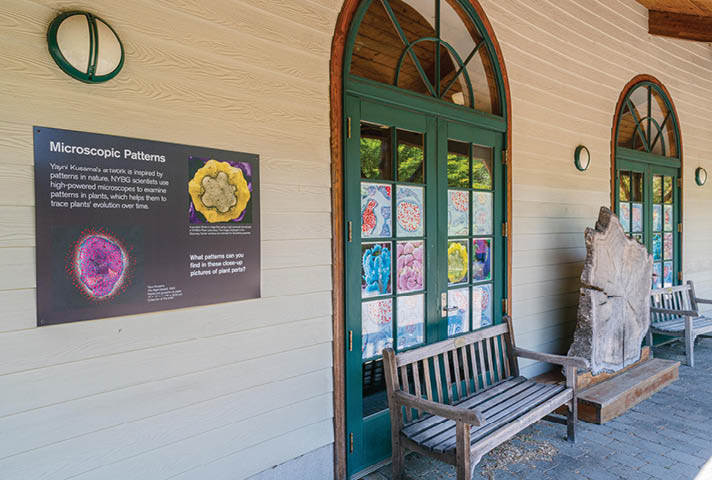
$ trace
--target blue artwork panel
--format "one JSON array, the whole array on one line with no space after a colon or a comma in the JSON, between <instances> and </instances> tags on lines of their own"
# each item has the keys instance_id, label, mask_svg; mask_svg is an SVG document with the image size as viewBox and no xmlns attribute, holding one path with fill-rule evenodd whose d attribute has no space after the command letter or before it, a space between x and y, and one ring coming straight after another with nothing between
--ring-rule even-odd
<instances>
[{"instance_id":1,"label":"blue artwork panel","mask_svg":"<svg viewBox=\"0 0 712 480\"><path fill-rule=\"evenodd\" d=\"M472 288L472 328L475 329L492 325L492 285L481 285Z\"/></svg>"},{"instance_id":2,"label":"blue artwork panel","mask_svg":"<svg viewBox=\"0 0 712 480\"><path fill-rule=\"evenodd\" d=\"M380 356L383 349L389 347L393 347L392 318L392 299L385 299L383 300L370 301L362 303L362 358L365 359Z\"/></svg>"},{"instance_id":3,"label":"blue artwork panel","mask_svg":"<svg viewBox=\"0 0 712 480\"><path fill-rule=\"evenodd\" d=\"M672 262L664 262L663 267L663 287L673 287L673 266Z\"/></svg>"},{"instance_id":4,"label":"blue artwork panel","mask_svg":"<svg viewBox=\"0 0 712 480\"><path fill-rule=\"evenodd\" d=\"M656 232L653 236L653 259L656 261L662 260L662 234Z\"/></svg>"},{"instance_id":5,"label":"blue artwork panel","mask_svg":"<svg viewBox=\"0 0 712 480\"><path fill-rule=\"evenodd\" d=\"M362 182L361 187L361 238L387 237L391 237L391 208L392 188L390 185Z\"/></svg>"},{"instance_id":6,"label":"blue artwork panel","mask_svg":"<svg viewBox=\"0 0 712 480\"><path fill-rule=\"evenodd\" d=\"M620 214L619 218L621 225L625 232L630 232L630 204L626 203L621 203L619 207Z\"/></svg>"},{"instance_id":7,"label":"blue artwork panel","mask_svg":"<svg viewBox=\"0 0 712 480\"><path fill-rule=\"evenodd\" d=\"M399 350L424 343L424 294L403 296L397 298L397 345Z\"/></svg>"},{"instance_id":8,"label":"blue artwork panel","mask_svg":"<svg viewBox=\"0 0 712 480\"><path fill-rule=\"evenodd\" d=\"M469 192L456 190L448 190L448 236L468 235L468 230L469 222Z\"/></svg>"},{"instance_id":9,"label":"blue artwork panel","mask_svg":"<svg viewBox=\"0 0 712 480\"><path fill-rule=\"evenodd\" d=\"M473 259L472 264L472 281L474 282L483 281L491 279L491 256L492 252L491 243L491 239L487 238L473 239L472 255Z\"/></svg>"},{"instance_id":10,"label":"blue artwork panel","mask_svg":"<svg viewBox=\"0 0 712 480\"><path fill-rule=\"evenodd\" d=\"M664 231L673 231L673 205L664 205Z\"/></svg>"},{"instance_id":11,"label":"blue artwork panel","mask_svg":"<svg viewBox=\"0 0 712 480\"><path fill-rule=\"evenodd\" d=\"M361 281L362 289L362 297L369 297L383 295L391 293L392 289L391 284L392 259L391 244L388 242L384 243L362 243L362 277Z\"/></svg>"},{"instance_id":12,"label":"blue artwork panel","mask_svg":"<svg viewBox=\"0 0 712 480\"><path fill-rule=\"evenodd\" d=\"M473 192L472 195L472 229L473 235L491 235L493 226L493 211L492 192Z\"/></svg>"},{"instance_id":13,"label":"blue artwork panel","mask_svg":"<svg viewBox=\"0 0 712 480\"><path fill-rule=\"evenodd\" d=\"M653 288L662 288L663 273L662 268L662 263L654 263L653 272Z\"/></svg>"},{"instance_id":14,"label":"blue artwork panel","mask_svg":"<svg viewBox=\"0 0 712 480\"><path fill-rule=\"evenodd\" d=\"M467 288L448 290L448 336L455 335L469 331L469 314L470 310L469 305L469 289Z\"/></svg>"},{"instance_id":15,"label":"blue artwork panel","mask_svg":"<svg viewBox=\"0 0 712 480\"><path fill-rule=\"evenodd\" d=\"M416 237L424 235L424 227L425 215L423 198L424 194L424 187L416 187L396 186L396 212L397 236L402 237Z\"/></svg>"},{"instance_id":16,"label":"blue artwork panel","mask_svg":"<svg viewBox=\"0 0 712 480\"><path fill-rule=\"evenodd\" d=\"M653 205L653 231L659 232L662 231L662 205Z\"/></svg>"},{"instance_id":17,"label":"blue artwork panel","mask_svg":"<svg viewBox=\"0 0 712 480\"><path fill-rule=\"evenodd\" d=\"M632 204L632 209L631 213L632 219L631 218L632 223L631 227L633 232L643 232L643 204Z\"/></svg>"}]
</instances>

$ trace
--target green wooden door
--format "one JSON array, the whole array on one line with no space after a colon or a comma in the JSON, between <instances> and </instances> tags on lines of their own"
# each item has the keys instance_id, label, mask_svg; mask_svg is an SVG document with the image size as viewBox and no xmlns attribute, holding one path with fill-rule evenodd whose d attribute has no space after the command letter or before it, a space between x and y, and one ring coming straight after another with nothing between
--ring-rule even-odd
<instances>
[{"instance_id":1,"label":"green wooden door","mask_svg":"<svg viewBox=\"0 0 712 480\"><path fill-rule=\"evenodd\" d=\"M348 472L352 475L390 456L390 424L381 356L382 348L389 347L402 351L434 342L500 321L505 284L504 264L505 244L502 236L504 179L501 162L503 135L462 123L347 95L345 105L347 130L345 142L346 316L346 377Z\"/></svg>"},{"instance_id":2,"label":"green wooden door","mask_svg":"<svg viewBox=\"0 0 712 480\"><path fill-rule=\"evenodd\" d=\"M679 169L674 167L662 165L667 159L655 163L655 157L646 162L644 157L636 156L619 151L617 155L616 202L616 211L626 232L632 237L643 243L653 256L654 263L652 284L653 288L669 287L681 283L681 239Z\"/></svg>"}]
</instances>

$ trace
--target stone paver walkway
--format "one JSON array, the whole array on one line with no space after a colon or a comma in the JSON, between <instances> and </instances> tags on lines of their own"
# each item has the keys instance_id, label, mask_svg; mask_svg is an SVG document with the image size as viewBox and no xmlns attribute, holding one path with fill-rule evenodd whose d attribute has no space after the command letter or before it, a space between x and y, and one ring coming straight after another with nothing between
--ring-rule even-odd
<instances>
[{"instance_id":1,"label":"stone paver walkway","mask_svg":"<svg viewBox=\"0 0 712 480\"><path fill-rule=\"evenodd\" d=\"M565 439L565 426L546 422L540 422L528 428L516 437L484 457L476 470L474 479L601 480L638 480L712 479L712 459L706 468L705 464L712 456L712 339L700 339L695 349L696 368L684 366L684 345L678 342L654 349L655 357L681 360L680 379L620 417L601 426L579 422L577 427L577 444L569 445ZM405 458L407 478L411 480L455 479L455 468L412 452ZM390 480L390 464L367 476L368 480Z\"/></svg>"}]
</instances>

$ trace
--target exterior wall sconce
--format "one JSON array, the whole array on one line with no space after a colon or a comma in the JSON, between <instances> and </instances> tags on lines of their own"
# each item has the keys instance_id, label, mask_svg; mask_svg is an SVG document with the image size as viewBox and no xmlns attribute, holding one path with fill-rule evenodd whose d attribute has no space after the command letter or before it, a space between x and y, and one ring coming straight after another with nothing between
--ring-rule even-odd
<instances>
[{"instance_id":1,"label":"exterior wall sconce","mask_svg":"<svg viewBox=\"0 0 712 480\"><path fill-rule=\"evenodd\" d=\"M589 150L584 145L579 145L575 151L574 157L574 161L576 168L580 171L586 171L590 164L591 159Z\"/></svg>"},{"instance_id":2,"label":"exterior wall sconce","mask_svg":"<svg viewBox=\"0 0 712 480\"><path fill-rule=\"evenodd\" d=\"M706 170L702 167L698 167L695 171L695 180L698 186L703 186L706 182L707 178L707 174Z\"/></svg>"},{"instance_id":3,"label":"exterior wall sconce","mask_svg":"<svg viewBox=\"0 0 712 480\"><path fill-rule=\"evenodd\" d=\"M120 40L113 28L100 18L84 11L71 11L59 15L50 23L47 35L49 51L53 59L62 71L74 78L86 83L102 83L116 76L122 68L124 61L124 51Z\"/></svg>"}]
</instances>

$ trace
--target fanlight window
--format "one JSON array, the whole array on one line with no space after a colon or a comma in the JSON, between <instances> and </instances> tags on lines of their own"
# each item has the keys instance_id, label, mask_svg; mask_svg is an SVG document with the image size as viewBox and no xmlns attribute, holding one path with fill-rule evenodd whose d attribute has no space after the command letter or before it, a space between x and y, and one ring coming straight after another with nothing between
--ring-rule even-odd
<instances>
[{"instance_id":1,"label":"fanlight window","mask_svg":"<svg viewBox=\"0 0 712 480\"><path fill-rule=\"evenodd\" d=\"M500 115L501 111L495 72L484 38L470 16L456 0L372 0L361 23L355 40L350 69L351 74L430 96L485 112Z\"/></svg>"},{"instance_id":2,"label":"fanlight window","mask_svg":"<svg viewBox=\"0 0 712 480\"><path fill-rule=\"evenodd\" d=\"M675 115L671 111L665 95L657 85L644 83L633 89L624 101L619 120L617 135L617 145L623 147L639 151L670 157L678 157L678 141Z\"/></svg>"}]
</instances>

